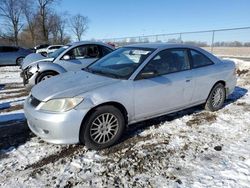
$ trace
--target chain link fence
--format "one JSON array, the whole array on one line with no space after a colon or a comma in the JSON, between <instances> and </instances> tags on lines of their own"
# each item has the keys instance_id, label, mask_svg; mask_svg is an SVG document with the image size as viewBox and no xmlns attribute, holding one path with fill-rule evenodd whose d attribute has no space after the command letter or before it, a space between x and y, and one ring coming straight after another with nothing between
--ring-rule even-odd
<instances>
[{"instance_id":1,"label":"chain link fence","mask_svg":"<svg viewBox=\"0 0 250 188\"><path fill-rule=\"evenodd\" d=\"M103 39L100 41L107 42L111 42L115 44L119 47L125 45L138 43L157 42L181 43L195 45L203 48L219 56L224 57L250 58L250 27L242 27L240 28L234 28L213 30L186 32L173 33L153 35L141 36L128 37L116 38Z\"/></svg>"}]
</instances>

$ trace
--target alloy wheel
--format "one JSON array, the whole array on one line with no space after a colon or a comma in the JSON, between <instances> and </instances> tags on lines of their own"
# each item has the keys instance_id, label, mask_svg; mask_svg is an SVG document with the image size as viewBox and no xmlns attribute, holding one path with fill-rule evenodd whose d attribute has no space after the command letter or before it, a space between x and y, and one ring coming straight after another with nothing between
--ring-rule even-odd
<instances>
[{"instance_id":1,"label":"alloy wheel","mask_svg":"<svg viewBox=\"0 0 250 188\"><path fill-rule=\"evenodd\" d=\"M110 113L105 113L100 115L96 118L95 118L91 125L90 130L90 135L93 141L99 144L104 144L108 142L114 138L117 133L119 127L118 118L112 114Z\"/></svg>"},{"instance_id":2,"label":"alloy wheel","mask_svg":"<svg viewBox=\"0 0 250 188\"><path fill-rule=\"evenodd\" d=\"M210 99L212 99L211 103L212 101L212 106L215 108L220 106L223 101L223 97L224 93L222 88L217 88L212 94L212 98Z\"/></svg>"}]
</instances>

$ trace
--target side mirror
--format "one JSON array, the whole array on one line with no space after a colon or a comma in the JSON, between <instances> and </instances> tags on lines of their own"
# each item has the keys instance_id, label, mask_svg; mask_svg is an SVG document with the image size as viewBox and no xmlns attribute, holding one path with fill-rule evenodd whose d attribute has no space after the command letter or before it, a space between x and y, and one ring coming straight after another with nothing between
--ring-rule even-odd
<instances>
[{"instance_id":1,"label":"side mirror","mask_svg":"<svg viewBox=\"0 0 250 188\"><path fill-rule=\"evenodd\" d=\"M139 77L139 79L146 79L151 78L157 75L157 71L156 70L152 70L150 71L146 71L141 73Z\"/></svg>"},{"instance_id":2,"label":"side mirror","mask_svg":"<svg viewBox=\"0 0 250 188\"><path fill-rule=\"evenodd\" d=\"M70 56L69 55L65 55L61 58L64 60L70 60Z\"/></svg>"}]
</instances>

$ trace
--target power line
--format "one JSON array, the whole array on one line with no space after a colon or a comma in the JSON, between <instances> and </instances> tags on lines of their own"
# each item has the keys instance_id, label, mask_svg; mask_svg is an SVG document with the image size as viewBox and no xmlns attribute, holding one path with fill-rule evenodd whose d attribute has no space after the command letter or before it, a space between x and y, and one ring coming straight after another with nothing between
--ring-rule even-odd
<instances>
[{"instance_id":1,"label":"power line","mask_svg":"<svg viewBox=\"0 0 250 188\"><path fill-rule=\"evenodd\" d=\"M188 34L205 33L219 32L224 31L241 30L250 29L250 26L248 26L246 27L229 28L220 29L208 30L193 31L179 32L172 33L160 34L149 35L145 35L125 37L112 38L102 39L100 40L120 40L130 38L143 38L154 37L159 36L157 37L166 36L177 35Z\"/></svg>"}]
</instances>

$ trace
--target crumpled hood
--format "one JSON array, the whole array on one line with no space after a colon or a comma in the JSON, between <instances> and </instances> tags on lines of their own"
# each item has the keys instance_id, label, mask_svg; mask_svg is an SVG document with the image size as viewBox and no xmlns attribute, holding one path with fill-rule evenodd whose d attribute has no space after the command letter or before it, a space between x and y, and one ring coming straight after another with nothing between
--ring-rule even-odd
<instances>
[{"instance_id":1,"label":"crumpled hood","mask_svg":"<svg viewBox=\"0 0 250 188\"><path fill-rule=\"evenodd\" d=\"M45 57L40 54L36 53L32 53L25 57L21 65L21 69L23 70L29 66L29 65L42 61L47 61L51 62L55 59L53 58L51 58Z\"/></svg>"},{"instance_id":2,"label":"crumpled hood","mask_svg":"<svg viewBox=\"0 0 250 188\"><path fill-rule=\"evenodd\" d=\"M83 71L78 71L76 72L68 72L51 78L47 80L41 82L37 85L32 88L31 94L36 98L41 101L46 101L53 98L65 98L74 97L81 94L95 89L101 87L119 82L119 80L114 79L98 75L93 74Z\"/></svg>"}]
</instances>

